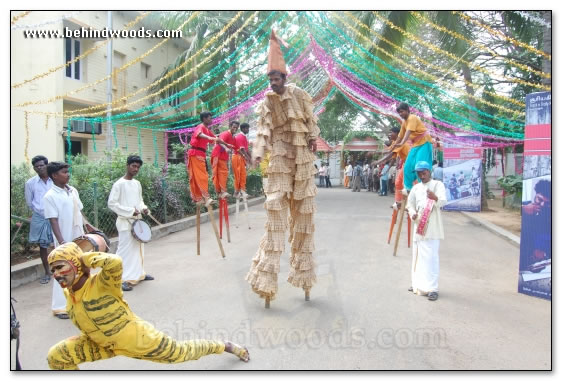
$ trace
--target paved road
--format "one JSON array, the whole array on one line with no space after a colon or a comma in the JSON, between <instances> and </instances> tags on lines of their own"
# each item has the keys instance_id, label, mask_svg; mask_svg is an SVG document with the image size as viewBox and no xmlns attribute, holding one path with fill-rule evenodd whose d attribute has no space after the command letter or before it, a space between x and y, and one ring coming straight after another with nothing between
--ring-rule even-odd
<instances>
[{"instance_id":1,"label":"paved road","mask_svg":"<svg viewBox=\"0 0 563 382\"><path fill-rule=\"evenodd\" d=\"M411 253L402 239L397 257L392 257L392 246L386 244L392 198L365 192L355 193L339 188L319 190L315 237L318 281L312 292L312 300L305 303L303 293L285 281L288 273L288 253L282 257L279 295L269 311L263 308L263 303L250 289L244 278L263 232L265 214L261 205L250 210L251 231L243 226L231 231L232 243L224 242L227 258L221 260L210 224L202 225L202 256L195 254L195 230L191 229L170 235L147 245L146 270L156 277L156 281L146 282L126 294L126 299L137 314L178 339L227 336L232 340L246 343L251 353L251 363L245 364L228 355L209 356L197 361L174 365L164 365L121 357L80 365L84 370L138 369L478 369L551 369L551 302L516 293L519 248L478 226L459 213L445 212L446 238L441 247L440 299L435 303L409 293ZM34 282L12 290L22 328L21 361L25 369L47 369L46 355L50 346L67 337L78 333L71 323L50 316L51 287Z\"/></svg>"}]
</instances>

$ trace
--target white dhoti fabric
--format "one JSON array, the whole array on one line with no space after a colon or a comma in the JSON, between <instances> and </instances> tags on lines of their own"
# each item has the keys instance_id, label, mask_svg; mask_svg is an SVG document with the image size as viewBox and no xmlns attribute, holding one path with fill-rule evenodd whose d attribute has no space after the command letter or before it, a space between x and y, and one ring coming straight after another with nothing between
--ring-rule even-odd
<instances>
[{"instance_id":1,"label":"white dhoti fabric","mask_svg":"<svg viewBox=\"0 0 563 382\"><path fill-rule=\"evenodd\" d=\"M437 239L433 240L420 240L414 241L411 273L413 293L426 294L430 292L438 292L439 264L439 252L440 240Z\"/></svg>"},{"instance_id":2,"label":"white dhoti fabric","mask_svg":"<svg viewBox=\"0 0 563 382\"><path fill-rule=\"evenodd\" d=\"M131 231L127 230L128 231L118 231L119 239L118 248L116 254L122 258L123 266L123 271L122 280L134 285L145 278L144 263L144 244L137 240L132 236Z\"/></svg>"},{"instance_id":3,"label":"white dhoti fabric","mask_svg":"<svg viewBox=\"0 0 563 382\"><path fill-rule=\"evenodd\" d=\"M66 313L66 305L67 301L62 288L59 283L55 280L53 280L52 303L52 311L54 315L61 313Z\"/></svg>"}]
</instances>

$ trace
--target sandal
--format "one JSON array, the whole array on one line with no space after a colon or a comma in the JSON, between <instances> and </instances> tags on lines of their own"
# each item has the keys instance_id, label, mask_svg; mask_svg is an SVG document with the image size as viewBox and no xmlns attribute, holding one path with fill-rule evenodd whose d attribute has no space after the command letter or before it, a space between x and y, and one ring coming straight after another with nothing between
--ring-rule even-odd
<instances>
[{"instance_id":1,"label":"sandal","mask_svg":"<svg viewBox=\"0 0 563 382\"><path fill-rule=\"evenodd\" d=\"M129 283L125 282L123 282L122 285L122 290L125 291L132 291L133 289L133 288Z\"/></svg>"},{"instance_id":2,"label":"sandal","mask_svg":"<svg viewBox=\"0 0 563 382\"><path fill-rule=\"evenodd\" d=\"M413 287L412 286L408 288L409 293L410 292L413 292Z\"/></svg>"},{"instance_id":3,"label":"sandal","mask_svg":"<svg viewBox=\"0 0 563 382\"><path fill-rule=\"evenodd\" d=\"M69 315L66 313L59 313L55 315L57 318L62 319L69 319Z\"/></svg>"},{"instance_id":4,"label":"sandal","mask_svg":"<svg viewBox=\"0 0 563 382\"><path fill-rule=\"evenodd\" d=\"M436 292L432 292L428 293L428 300L433 301L437 300L438 298L438 293Z\"/></svg>"},{"instance_id":5,"label":"sandal","mask_svg":"<svg viewBox=\"0 0 563 382\"><path fill-rule=\"evenodd\" d=\"M51 276L46 274L45 276L44 274L44 276L40 278L40 284L48 284L50 282Z\"/></svg>"},{"instance_id":6,"label":"sandal","mask_svg":"<svg viewBox=\"0 0 563 382\"><path fill-rule=\"evenodd\" d=\"M249 355L248 349L245 347L241 347L241 346L231 342L226 342L225 345L225 350L230 353L236 356L241 360L245 362L248 362L250 358Z\"/></svg>"}]
</instances>

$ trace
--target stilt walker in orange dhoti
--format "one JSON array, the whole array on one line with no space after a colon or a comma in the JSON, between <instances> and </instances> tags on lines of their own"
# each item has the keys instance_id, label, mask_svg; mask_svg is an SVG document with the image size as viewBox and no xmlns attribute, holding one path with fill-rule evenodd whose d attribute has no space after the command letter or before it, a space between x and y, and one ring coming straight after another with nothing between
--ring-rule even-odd
<instances>
[{"instance_id":1,"label":"stilt walker in orange dhoti","mask_svg":"<svg viewBox=\"0 0 563 382\"><path fill-rule=\"evenodd\" d=\"M248 218L248 206L247 199L248 195L246 191L246 179L247 175L246 166L251 164L252 161L249 152L249 148L247 136L250 127L248 123L242 123L240 126L241 133L237 134L235 138L237 149L235 153L233 153L232 160L232 166L234 178L234 187L235 191L234 196L236 200L236 210L237 228L238 226L239 204L239 199L242 199L244 203L246 220L249 230L250 226Z\"/></svg>"},{"instance_id":2,"label":"stilt walker in orange dhoti","mask_svg":"<svg viewBox=\"0 0 563 382\"><path fill-rule=\"evenodd\" d=\"M234 147L213 134L209 127L212 123L212 114L206 111L199 114L202 124L198 125L192 135L190 142L190 148L187 153L187 168L189 176L191 198L196 204L197 242L198 256L200 246L199 242L200 234L200 229L199 225L200 217L200 211L202 204L207 207L213 228L215 232L222 256L225 257L221 242L220 241L218 231L215 225L212 207L214 200L210 198L208 187L208 174L206 162L206 153L208 144L212 142L223 145L226 149Z\"/></svg>"},{"instance_id":3,"label":"stilt walker in orange dhoti","mask_svg":"<svg viewBox=\"0 0 563 382\"><path fill-rule=\"evenodd\" d=\"M268 168L268 182L264 189L266 196L265 206L267 214L266 231L260 242L259 247L246 278L255 293L265 300L265 306L269 309L270 301L274 299L278 290L278 282L277 278L280 268L280 258L285 248L285 232L289 227L289 241L291 245L290 270L288 280L293 286L304 289L305 300L309 300L309 293L316 280L312 253L314 249L313 239L314 225L313 218L315 207L314 200L317 190L314 182L316 141L320 131L317 125L317 119L313 112L312 98L304 91L293 84L286 85L287 70L279 45L280 41L272 30L268 63L268 75L271 88L258 108L259 116L256 141L253 147L253 156L255 164L259 165L266 152L270 153Z\"/></svg>"}]
</instances>

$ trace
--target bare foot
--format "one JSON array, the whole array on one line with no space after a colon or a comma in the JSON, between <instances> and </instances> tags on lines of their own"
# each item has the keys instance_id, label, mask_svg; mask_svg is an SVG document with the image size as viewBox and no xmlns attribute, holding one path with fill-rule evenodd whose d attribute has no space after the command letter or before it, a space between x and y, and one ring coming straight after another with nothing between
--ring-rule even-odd
<instances>
[{"instance_id":1,"label":"bare foot","mask_svg":"<svg viewBox=\"0 0 563 382\"><path fill-rule=\"evenodd\" d=\"M248 362L250 358L249 357L249 353L247 348L233 343L229 341L225 341L225 351L232 354L236 356L241 360L245 362Z\"/></svg>"}]
</instances>

